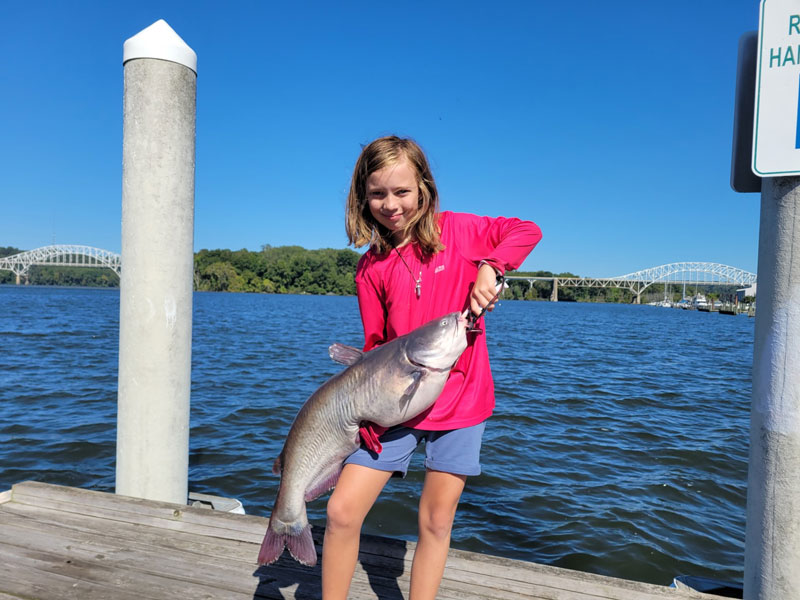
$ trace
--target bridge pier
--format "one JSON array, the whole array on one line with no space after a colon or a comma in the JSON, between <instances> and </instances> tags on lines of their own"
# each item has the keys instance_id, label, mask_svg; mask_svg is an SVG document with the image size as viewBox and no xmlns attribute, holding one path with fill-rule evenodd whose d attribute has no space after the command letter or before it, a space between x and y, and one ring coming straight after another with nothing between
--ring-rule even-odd
<instances>
[{"instance_id":1,"label":"bridge pier","mask_svg":"<svg viewBox=\"0 0 800 600\"><path fill-rule=\"evenodd\" d=\"M554 302L558 302L558 279L554 277L553 282L553 286L551 294L550 301Z\"/></svg>"}]
</instances>

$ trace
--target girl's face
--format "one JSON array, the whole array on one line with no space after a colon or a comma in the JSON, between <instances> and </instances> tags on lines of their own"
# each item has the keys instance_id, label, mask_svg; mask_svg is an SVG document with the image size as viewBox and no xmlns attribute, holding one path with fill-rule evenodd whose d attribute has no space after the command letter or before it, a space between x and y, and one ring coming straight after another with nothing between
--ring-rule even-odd
<instances>
[{"instance_id":1,"label":"girl's face","mask_svg":"<svg viewBox=\"0 0 800 600\"><path fill-rule=\"evenodd\" d=\"M371 173L366 181L366 192L371 214L375 220L393 233L394 243L399 246L411 241L408 239L397 239L397 232L402 232L418 211L419 189L416 172L405 158L397 163Z\"/></svg>"}]
</instances>

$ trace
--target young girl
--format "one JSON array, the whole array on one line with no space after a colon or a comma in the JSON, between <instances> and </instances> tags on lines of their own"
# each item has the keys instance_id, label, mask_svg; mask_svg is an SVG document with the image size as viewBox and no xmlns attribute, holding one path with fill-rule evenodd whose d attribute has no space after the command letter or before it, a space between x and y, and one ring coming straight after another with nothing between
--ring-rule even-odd
<instances>
[{"instance_id":1,"label":"young girl","mask_svg":"<svg viewBox=\"0 0 800 600\"><path fill-rule=\"evenodd\" d=\"M536 224L511 218L491 218L459 213L439 212L437 190L425 154L413 140L391 136L377 139L365 147L357 160L347 201L346 226L349 241L357 247L371 244L357 266L356 286L367 351L447 313L469 309L477 315L495 298L496 276L519 266L542 237ZM426 472L418 513L419 536L411 572L411 600L435 598L443 574L455 513L467 476L480 474L479 453L485 422L494 409L494 394L485 335L468 334L468 346L452 370L443 390L432 409L370 441L377 428L369 425L361 429L365 444L348 458L327 506L327 522L322 555L322 589L325 600L346 599L356 563L363 520L392 474L405 475L412 454L421 440L426 442Z\"/></svg>"}]
</instances>

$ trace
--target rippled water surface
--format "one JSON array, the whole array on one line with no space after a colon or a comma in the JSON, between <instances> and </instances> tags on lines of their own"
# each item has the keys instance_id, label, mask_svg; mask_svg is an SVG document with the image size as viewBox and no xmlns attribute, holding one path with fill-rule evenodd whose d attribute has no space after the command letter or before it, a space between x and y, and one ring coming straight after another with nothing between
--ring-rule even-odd
<instances>
[{"instance_id":1,"label":"rippled water surface","mask_svg":"<svg viewBox=\"0 0 800 600\"><path fill-rule=\"evenodd\" d=\"M497 408L486 430L482 454L483 474L468 481L453 532L454 547L667 585L675 574L695 574L742 580L753 319L642 306L504 301L487 319L490 353L496 382ZM194 305L190 490L240 498L248 513L267 515L278 487L270 468L299 405L340 367L328 359L327 346L334 341L360 346L361 334L356 298L196 293ZM119 291L0 286L0 491L28 478L113 492L114 480ZM369 533L415 539L416 504L423 476L419 454L407 479L391 481L364 526ZM324 497L309 505L312 523L324 525Z\"/></svg>"}]
</instances>

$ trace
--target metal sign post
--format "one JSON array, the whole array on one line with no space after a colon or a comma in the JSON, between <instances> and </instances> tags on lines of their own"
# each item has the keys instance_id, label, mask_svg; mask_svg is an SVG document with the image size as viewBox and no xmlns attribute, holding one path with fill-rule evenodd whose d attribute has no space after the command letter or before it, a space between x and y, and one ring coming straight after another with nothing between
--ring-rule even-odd
<instances>
[{"instance_id":1,"label":"metal sign post","mask_svg":"<svg viewBox=\"0 0 800 600\"><path fill-rule=\"evenodd\" d=\"M762 177L758 265L758 301L755 327L744 576L744 598L751 600L786 600L800 598L800 176L800 121L797 116L800 103L800 0L762 0L758 43L752 167L754 173Z\"/></svg>"}]
</instances>

